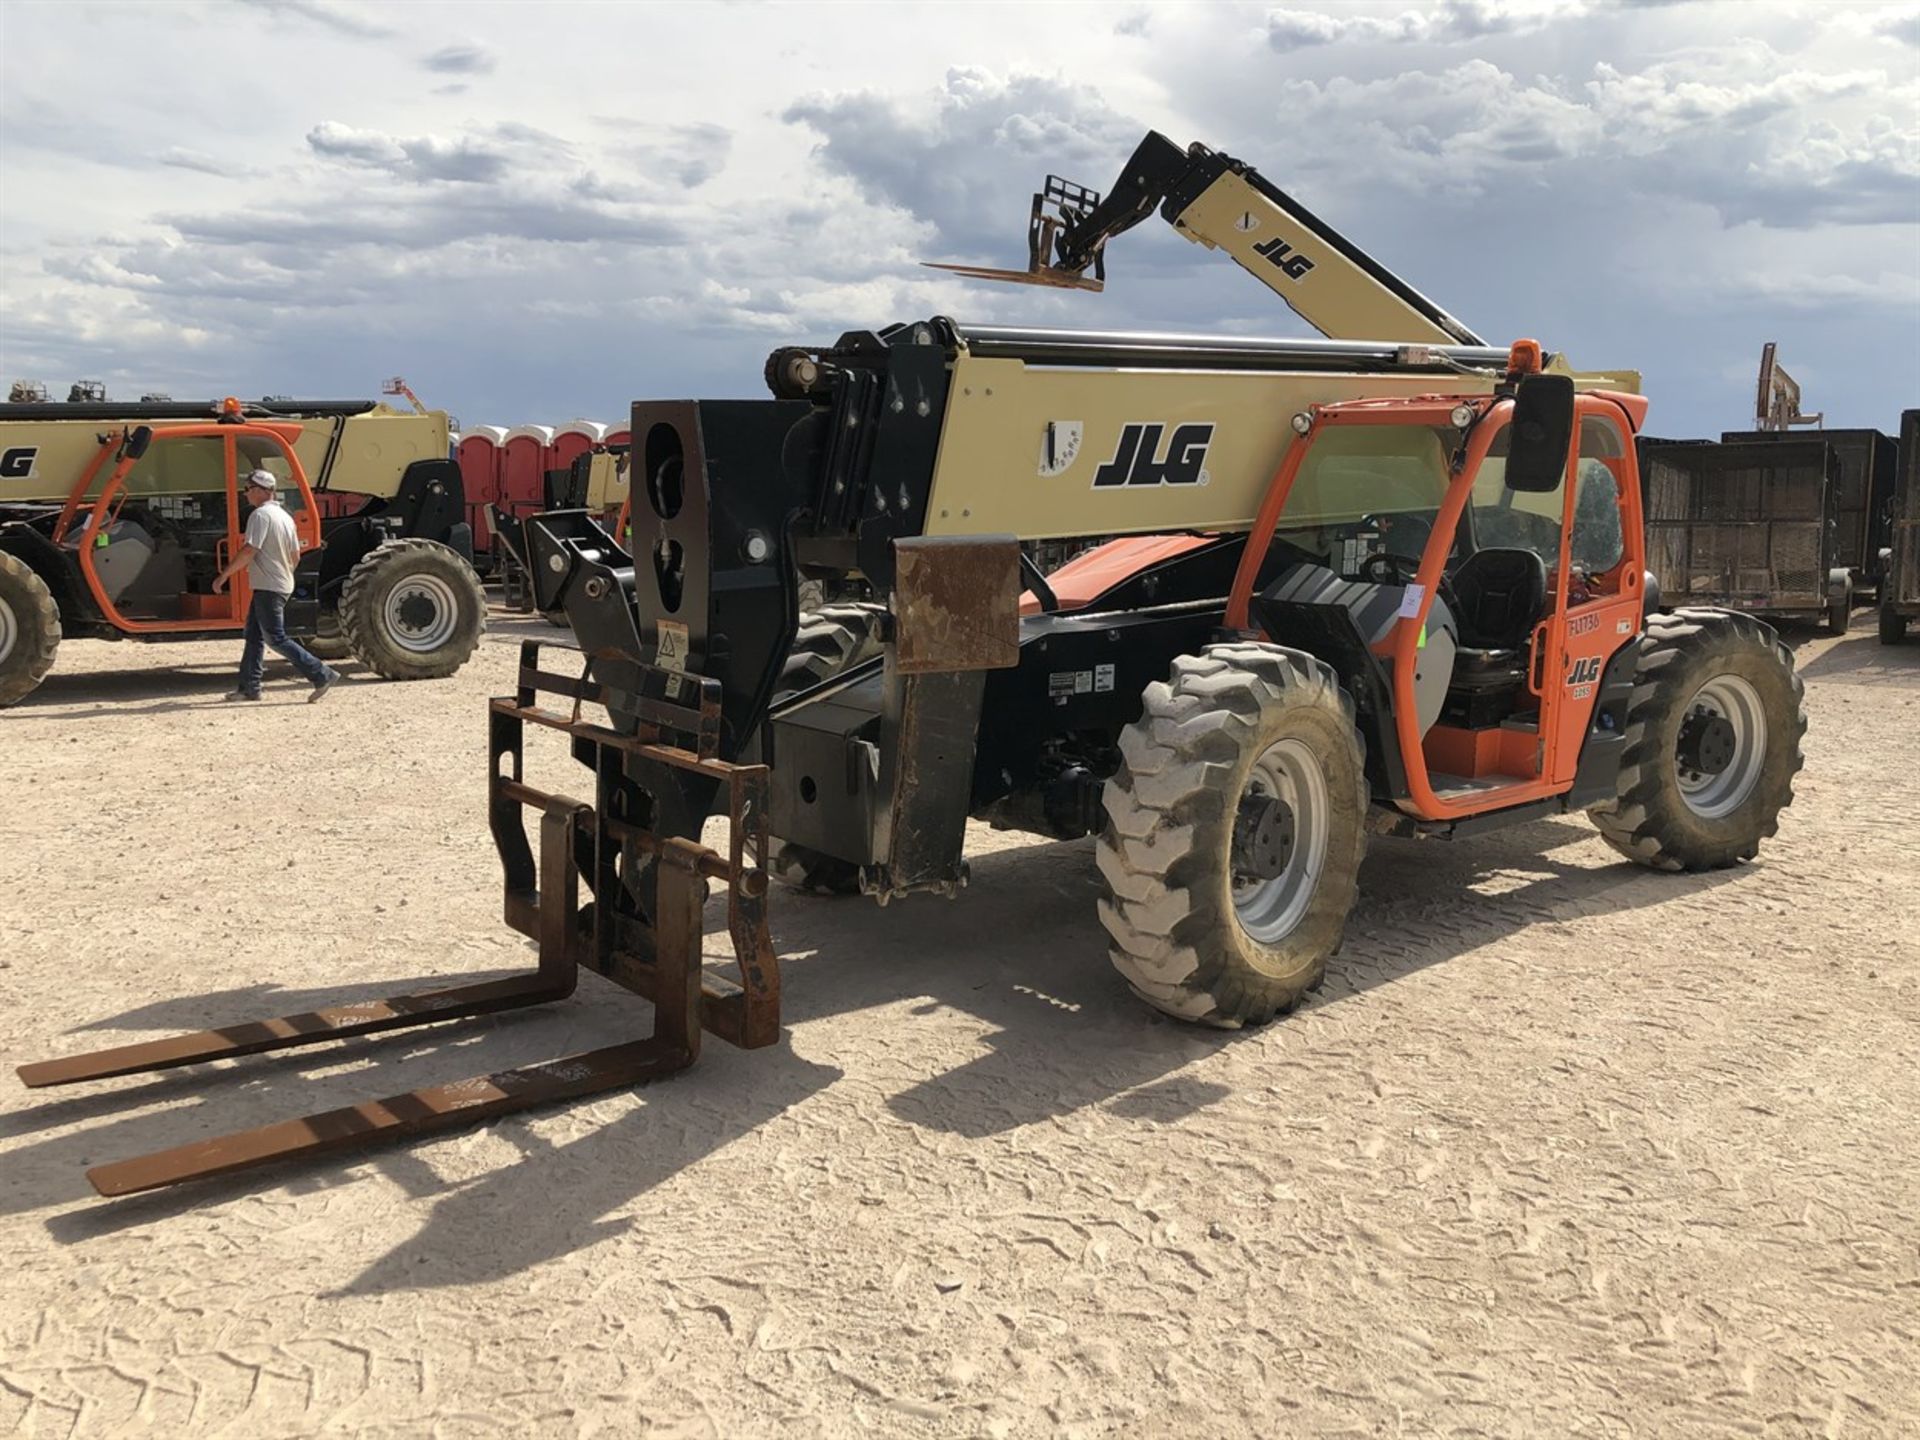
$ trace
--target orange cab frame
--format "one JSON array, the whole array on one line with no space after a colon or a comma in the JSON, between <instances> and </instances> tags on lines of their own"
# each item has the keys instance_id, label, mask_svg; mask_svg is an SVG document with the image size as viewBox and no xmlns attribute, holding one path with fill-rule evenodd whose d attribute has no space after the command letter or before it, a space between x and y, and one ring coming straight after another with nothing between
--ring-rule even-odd
<instances>
[{"instance_id":1,"label":"orange cab frame","mask_svg":"<svg viewBox=\"0 0 1920 1440\"><path fill-rule=\"evenodd\" d=\"M222 566L241 545L244 533L239 514L238 442L244 438L263 442L288 465L290 483L300 500L293 510L302 555L321 545L321 522L308 478L294 448L301 427L244 422L215 422L150 429L144 445L134 445L137 429L106 435L97 454L68 495L53 532L54 544L64 543L78 524L85 536L105 537L127 499L126 479L152 447L186 440L216 438L223 442L223 468L227 513L227 534L216 548L216 562ZM78 567L102 616L116 628L132 634L199 632L239 629L244 625L251 592L244 571L229 586L226 605L205 613L168 620L139 620L125 615L112 599L98 571L93 543L78 545ZM94 499L86 498L110 455L116 460Z\"/></svg>"},{"instance_id":2,"label":"orange cab frame","mask_svg":"<svg viewBox=\"0 0 1920 1440\"><path fill-rule=\"evenodd\" d=\"M1362 425L1446 426L1456 408L1467 404L1477 411L1460 462L1455 466L1409 591L1416 599L1377 652L1390 666L1395 729L1408 792L1399 807L1417 819L1444 823L1562 795L1571 788L1596 699L1599 667L1641 630L1645 567L1639 486L1632 439L1647 406L1644 397L1603 392L1576 394L1570 445L1561 480L1560 544L1549 580L1549 608L1534 627L1528 646L1528 688L1540 703L1537 743L1520 767L1531 773L1499 776L1501 783L1445 794L1433 784L1433 754L1468 734L1438 722L1422 740L1415 697L1416 655L1482 463L1511 420L1515 401L1507 396L1434 396L1342 402L1312 407L1307 437L1291 447L1253 523L1228 599L1225 622L1230 629L1248 630L1254 587L1297 477L1322 428ZM1621 440L1620 455L1598 457L1615 481L1622 531L1622 553L1615 566L1588 578L1589 593L1570 606L1570 546L1584 427L1594 419L1614 426Z\"/></svg>"}]
</instances>

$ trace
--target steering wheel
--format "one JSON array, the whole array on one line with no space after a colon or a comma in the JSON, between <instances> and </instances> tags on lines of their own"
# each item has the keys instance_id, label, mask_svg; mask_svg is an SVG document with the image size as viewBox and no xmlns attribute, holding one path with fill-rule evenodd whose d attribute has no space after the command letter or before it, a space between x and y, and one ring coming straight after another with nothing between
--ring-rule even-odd
<instances>
[{"instance_id":1,"label":"steering wheel","mask_svg":"<svg viewBox=\"0 0 1920 1440\"><path fill-rule=\"evenodd\" d=\"M1410 584L1415 581L1420 563L1418 559L1388 551L1376 551L1367 556L1360 566L1361 576L1372 584Z\"/></svg>"},{"instance_id":2,"label":"steering wheel","mask_svg":"<svg viewBox=\"0 0 1920 1440\"><path fill-rule=\"evenodd\" d=\"M1361 572L1364 579L1374 584L1413 585L1416 581L1420 562L1416 559L1391 552L1373 552L1362 562ZM1456 618L1462 613L1462 608L1444 571L1436 584L1436 595Z\"/></svg>"}]
</instances>

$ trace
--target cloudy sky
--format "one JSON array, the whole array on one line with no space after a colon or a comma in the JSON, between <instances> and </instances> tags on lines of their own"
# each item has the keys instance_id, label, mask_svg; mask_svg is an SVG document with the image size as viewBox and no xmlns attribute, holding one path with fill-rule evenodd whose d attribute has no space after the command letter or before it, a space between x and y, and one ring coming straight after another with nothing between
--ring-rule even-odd
<instances>
[{"instance_id":1,"label":"cloudy sky","mask_svg":"<svg viewBox=\"0 0 1920 1440\"><path fill-rule=\"evenodd\" d=\"M1114 244L1106 294L1067 294L958 281L918 267L923 258L1020 265L1028 196L1050 169L1102 189L1149 127L1245 158L1489 338L1533 335L1585 365L1643 370L1658 434L1702 434L1748 423L1759 346L1771 339L1829 422L1895 428L1900 408L1920 404L1920 3L1793 3L1789 0L1392 0L1388 3L895 5L376 4L339 0L132 4L8 0L0 6L0 378L104 379L111 393L367 395L393 372L471 424L620 417L632 398L756 394L769 348L928 315L1080 326L1309 333L1254 279L1153 221Z\"/></svg>"}]
</instances>

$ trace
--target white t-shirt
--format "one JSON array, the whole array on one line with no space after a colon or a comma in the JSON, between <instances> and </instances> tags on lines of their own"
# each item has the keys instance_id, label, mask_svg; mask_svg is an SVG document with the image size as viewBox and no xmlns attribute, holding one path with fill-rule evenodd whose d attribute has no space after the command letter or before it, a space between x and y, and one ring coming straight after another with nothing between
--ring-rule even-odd
<instances>
[{"instance_id":1,"label":"white t-shirt","mask_svg":"<svg viewBox=\"0 0 1920 1440\"><path fill-rule=\"evenodd\" d=\"M244 541L256 550L249 560L248 569L250 584L254 591L290 596L295 589L294 574L300 552L297 528L293 519L275 498L257 506L248 519Z\"/></svg>"}]
</instances>

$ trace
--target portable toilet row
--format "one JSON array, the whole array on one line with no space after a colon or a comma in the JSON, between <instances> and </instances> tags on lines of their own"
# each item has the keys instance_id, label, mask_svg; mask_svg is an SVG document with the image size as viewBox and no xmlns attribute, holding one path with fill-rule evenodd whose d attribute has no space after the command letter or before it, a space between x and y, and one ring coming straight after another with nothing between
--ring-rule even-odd
<instances>
[{"instance_id":1,"label":"portable toilet row","mask_svg":"<svg viewBox=\"0 0 1920 1440\"><path fill-rule=\"evenodd\" d=\"M487 425L475 426L459 435L454 453L461 472L468 514L473 530L476 555L492 559L492 535L486 521L486 508L491 503L512 514L530 514L546 508L546 478L549 472L567 470L576 458L597 446L627 443L628 427L615 428L593 421L578 418L560 426L522 425L510 428Z\"/></svg>"}]
</instances>

